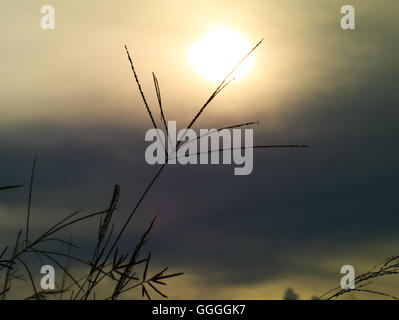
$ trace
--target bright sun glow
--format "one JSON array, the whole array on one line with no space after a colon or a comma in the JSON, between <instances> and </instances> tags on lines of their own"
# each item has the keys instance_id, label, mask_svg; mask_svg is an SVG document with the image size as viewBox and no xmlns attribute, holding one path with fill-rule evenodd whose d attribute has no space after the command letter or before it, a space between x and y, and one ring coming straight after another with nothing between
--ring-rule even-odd
<instances>
[{"instance_id":1,"label":"bright sun glow","mask_svg":"<svg viewBox=\"0 0 399 320\"><path fill-rule=\"evenodd\" d=\"M222 81L252 48L247 39L241 34L223 27L219 27L214 29L202 37L195 43L191 47L188 52L188 59L191 65L196 72L211 81L218 83ZM245 77L252 69L254 65L254 57L252 53L237 69L232 76L237 79Z\"/></svg>"}]
</instances>

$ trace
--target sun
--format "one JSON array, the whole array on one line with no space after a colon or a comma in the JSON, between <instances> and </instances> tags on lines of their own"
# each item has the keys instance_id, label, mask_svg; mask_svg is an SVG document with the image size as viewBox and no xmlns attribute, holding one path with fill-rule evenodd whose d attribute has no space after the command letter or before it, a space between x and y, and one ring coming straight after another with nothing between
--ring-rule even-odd
<instances>
[{"instance_id":1,"label":"sun","mask_svg":"<svg viewBox=\"0 0 399 320\"><path fill-rule=\"evenodd\" d=\"M248 40L242 34L223 27L216 27L208 33L203 36L189 48L187 57L189 62L194 70L199 74L209 80L214 82L219 83L224 79L252 48ZM246 76L253 68L255 61L254 56L250 55L236 70L232 75L236 79L240 79Z\"/></svg>"}]
</instances>

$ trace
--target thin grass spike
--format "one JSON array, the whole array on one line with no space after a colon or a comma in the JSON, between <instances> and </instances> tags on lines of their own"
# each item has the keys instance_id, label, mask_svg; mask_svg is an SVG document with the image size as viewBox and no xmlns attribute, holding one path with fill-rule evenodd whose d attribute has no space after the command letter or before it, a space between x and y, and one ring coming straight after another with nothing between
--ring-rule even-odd
<instances>
[{"instance_id":1,"label":"thin grass spike","mask_svg":"<svg viewBox=\"0 0 399 320\"><path fill-rule=\"evenodd\" d=\"M37 159L38 156L35 153L32 169L30 183L29 191L28 206L26 222L26 229L25 246L28 246L29 238L30 217L31 206L32 196L32 192L34 177Z\"/></svg>"},{"instance_id":2,"label":"thin grass spike","mask_svg":"<svg viewBox=\"0 0 399 320\"><path fill-rule=\"evenodd\" d=\"M146 99L142 89L141 86L140 82L136 73L133 62L129 53L127 46L125 44L125 48L132 71L134 75L134 77L138 86L139 91L148 113L155 129L157 126L154 119L149 106Z\"/></svg>"}]
</instances>

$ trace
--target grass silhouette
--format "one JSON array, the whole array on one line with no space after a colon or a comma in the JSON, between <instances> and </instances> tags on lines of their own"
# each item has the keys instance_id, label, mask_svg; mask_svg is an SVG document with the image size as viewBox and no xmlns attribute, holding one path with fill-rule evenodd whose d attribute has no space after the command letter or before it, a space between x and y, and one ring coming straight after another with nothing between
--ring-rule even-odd
<instances>
[{"instance_id":1,"label":"grass silhouette","mask_svg":"<svg viewBox=\"0 0 399 320\"><path fill-rule=\"evenodd\" d=\"M101 211L85 214L80 210L74 212L51 227L35 239L30 238L31 203L35 170L37 161L36 154L33 163L29 189L29 198L26 219L25 234L19 231L11 253L7 246L0 255L0 274L4 273L3 285L0 289L0 298L5 300L12 287L13 281L24 277L16 271L22 269L32 289L33 293L26 299L45 299L50 298L84 300L96 298L96 289L107 280L111 280L112 285L106 285L110 292L106 299L115 300L120 298L122 294L134 289L140 289L143 297L150 299L153 293L164 298L168 297L160 290L160 286L166 286L168 279L182 275L184 273L167 273L167 267L149 276L150 272L151 252L144 256L142 252L150 233L156 222L157 216L155 216L132 251L128 253L120 253L119 248L121 240L127 228L131 223L138 209L166 167L167 162L161 166L139 197L131 212L115 236L114 214L118 208L120 193L120 185L115 185L110 203L106 209ZM72 242L58 237L59 232L69 227L94 218L98 219L98 225L97 242L93 249L92 257L87 261L72 254L72 249L79 247ZM61 283L57 284L56 290L38 290L27 259L27 254L33 254L40 258L45 258L51 261L63 271ZM262 39L253 48L233 69L218 86L191 120L186 128L190 129L197 121L210 103L234 80L232 76L241 63L261 45ZM143 91L130 54L126 45L126 53L142 100L154 128L158 127ZM152 73L162 122L169 139L166 117L164 107L162 103L160 87L157 77ZM71 262L79 263L84 266L87 270L83 276L76 278L71 271ZM254 149L273 148L307 148L307 145L256 145ZM49 242L57 242L66 247L67 252L47 249L42 245ZM218 130L235 128L257 124L257 121L227 126ZM0 191L23 187L20 185L0 187ZM180 140L176 146L176 151L184 144ZM142 267L143 271L139 276L138 267ZM218 152L223 151L218 149L209 152Z\"/></svg>"},{"instance_id":2,"label":"grass silhouette","mask_svg":"<svg viewBox=\"0 0 399 320\"><path fill-rule=\"evenodd\" d=\"M320 298L321 299L331 300L339 297L346 294L356 292L371 293L369 294L377 295L397 300L399 300L399 297L383 292L366 288L371 285L375 279L379 279L390 275L399 274L399 256L393 256L387 258L383 261L372 268L369 271L358 276L354 280L355 289L337 287L324 293Z\"/></svg>"}]
</instances>

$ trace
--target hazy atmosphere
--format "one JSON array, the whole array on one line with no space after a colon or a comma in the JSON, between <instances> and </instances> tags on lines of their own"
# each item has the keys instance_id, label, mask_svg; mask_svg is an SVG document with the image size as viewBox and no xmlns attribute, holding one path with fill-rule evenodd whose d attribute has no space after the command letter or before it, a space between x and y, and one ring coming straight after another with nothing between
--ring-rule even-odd
<instances>
[{"instance_id":1,"label":"hazy atmosphere","mask_svg":"<svg viewBox=\"0 0 399 320\"><path fill-rule=\"evenodd\" d=\"M114 220L118 231L160 166L147 164L144 154L149 143L144 140L145 132L153 126L141 99L125 50L127 45L143 90L156 121L161 124L152 71L158 78L166 119L177 122L178 129L185 128L218 85L198 73L188 59L189 50L202 37L216 28L227 28L245 37L251 48L264 39L253 53L253 68L244 76L231 82L207 107L193 128L220 128L253 121L259 123L252 126L255 145L308 145L312 148L255 149L251 175L234 176L234 165L168 165L139 208L121 240L120 251L131 251L154 216L160 213L142 253L151 252L154 271L169 265L170 272L185 272L182 276L169 280L165 292L171 299L282 299L293 290L302 299L310 299L340 285L342 265L353 265L357 274L365 272L386 258L398 254L399 203L397 193L399 180L398 121L399 42L398 1L343 0L226 1L116 1L4 0L0 16L0 186L21 184L25 187L0 192L0 249L13 246L19 229L24 230L33 158L38 155L31 199L31 237L80 208L88 213L107 208L115 184L120 184L120 201ZM98 228L98 220L89 220L61 232L65 238L80 245L73 252L83 258L91 254ZM342 30L340 7L350 3L356 10L356 30ZM42 30L40 8L47 3L55 7L55 30ZM373 284L374 288L399 296L399 278L395 274ZM344 298L365 299L372 297L365 293L351 293ZM141 297L141 291L125 294L124 298ZM39 264L32 261L32 269L39 278ZM82 267L74 262L71 269Z\"/></svg>"}]
</instances>

